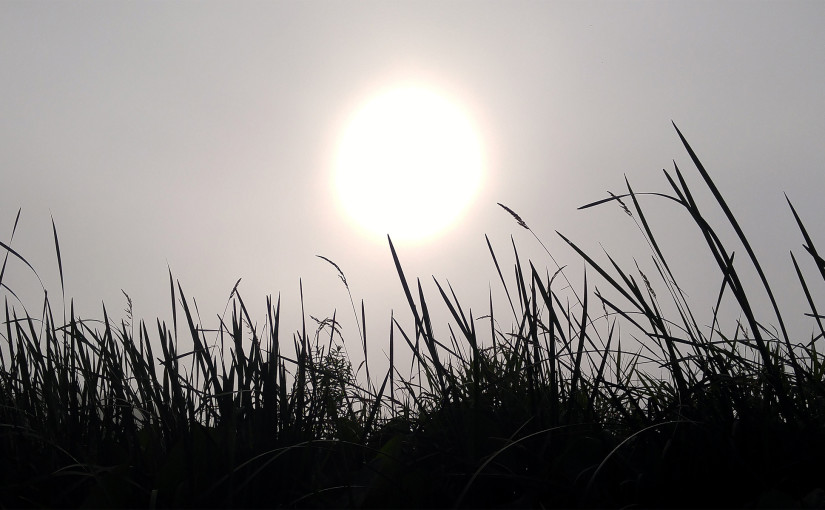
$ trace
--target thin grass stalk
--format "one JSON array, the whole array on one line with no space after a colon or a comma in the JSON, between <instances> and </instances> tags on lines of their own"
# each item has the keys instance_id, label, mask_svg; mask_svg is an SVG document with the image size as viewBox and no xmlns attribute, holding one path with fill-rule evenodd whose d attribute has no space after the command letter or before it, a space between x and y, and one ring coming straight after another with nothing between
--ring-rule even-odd
<instances>
[{"instance_id":1,"label":"thin grass stalk","mask_svg":"<svg viewBox=\"0 0 825 510\"><path fill-rule=\"evenodd\" d=\"M816 323L819 328L820 333L818 337L814 337L809 344L810 345L818 338L825 338L825 327L822 322L822 317L819 313L809 290L805 279L800 269L793 252L790 252L790 254L794 268L801 285L807 301L810 307L812 313L811 314L814 318Z\"/></svg>"},{"instance_id":2,"label":"thin grass stalk","mask_svg":"<svg viewBox=\"0 0 825 510\"><path fill-rule=\"evenodd\" d=\"M505 280L502 273L497 259L488 237L485 233L485 240L489 251L493 260L495 267L503 288L507 297L507 299L513 314L514 320L518 320L518 316L515 310L511 296Z\"/></svg>"}]
</instances>

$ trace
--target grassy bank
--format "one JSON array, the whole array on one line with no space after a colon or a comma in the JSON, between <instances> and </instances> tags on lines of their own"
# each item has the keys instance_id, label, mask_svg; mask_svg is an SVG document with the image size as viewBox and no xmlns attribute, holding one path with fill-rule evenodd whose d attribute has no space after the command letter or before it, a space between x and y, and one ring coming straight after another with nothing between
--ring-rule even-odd
<instances>
[{"instance_id":1,"label":"grassy bank","mask_svg":"<svg viewBox=\"0 0 825 510\"><path fill-rule=\"evenodd\" d=\"M821 353L825 324L810 290L825 283L825 263L789 201L802 240L805 260L791 259L809 307L805 312L818 332L809 338L791 338L773 292L746 237L706 170L682 137L693 163L737 237L736 247L725 246L696 203L679 167L664 173L671 190L655 194L689 215L718 267L718 313L724 300L735 303L733 331L724 331L715 315L710 325L697 322L633 190L583 207L618 202L640 227L667 295L658 296L640 269L601 264L565 236L560 237L588 264L582 285L563 297L557 289L568 287L565 272L540 269L514 252L515 267L503 269L488 240L489 253L508 300L491 305L480 317L460 305L451 288L436 281L439 295L425 297L421 283L409 280L390 240L391 252L414 322L406 325L393 319L387 338L389 370L378 374L352 364L344 353L336 316L290 335L281 330L280 302L268 301L264 328L256 331L241 296L234 291L230 317L211 330L205 329L180 285L169 275L173 323L116 322L105 311L102 320L90 321L52 310L47 295L35 317L5 300L0 378L0 500L2 507L620 507L825 507L825 367ZM740 279L744 267L754 268L773 312L759 317ZM451 317L448 337L434 335L430 310L441 306ZM530 229L514 208L503 206L521 228ZM396 362L402 350L412 352L412 364ZM6 258L26 260L5 242ZM178 346L185 335L195 348L180 353ZM353 307L357 321L364 322L364 310Z\"/></svg>"}]
</instances>

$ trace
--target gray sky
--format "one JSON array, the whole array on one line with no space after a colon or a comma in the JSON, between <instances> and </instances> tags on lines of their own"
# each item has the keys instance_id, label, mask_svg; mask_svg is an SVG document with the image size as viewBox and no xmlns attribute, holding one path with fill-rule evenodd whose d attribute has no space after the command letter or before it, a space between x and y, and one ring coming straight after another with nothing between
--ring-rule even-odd
<instances>
[{"instance_id":1,"label":"gray sky","mask_svg":"<svg viewBox=\"0 0 825 510\"><path fill-rule=\"evenodd\" d=\"M433 304L437 297L430 275L451 281L462 303L486 314L488 286L497 280L483 237L488 234L505 266L511 265L509 237L540 267L555 268L532 237L495 204L500 201L519 212L576 280L584 266L555 236L556 229L600 257L601 246L624 263L650 256L631 220L615 204L578 212L576 207L623 190L625 173L636 191L668 191L661 169L672 170L674 158L693 184L699 180L670 122L675 121L706 165L752 240L794 321L802 321L802 300L788 255L790 249L805 258L783 191L793 200L815 239L825 244L821 198L825 185L825 34L824 2L139 2L3 1L0 6L0 238L7 243L18 207L23 211L13 246L37 268L54 299L60 292L49 215L53 215L60 237L67 292L85 316L101 317L101 301L117 317L125 304L121 288L134 299L135 313L152 325L155 317L170 319L167 267L197 301L206 326L214 327L235 282L262 324L265 295L281 293L287 332L299 326L298 280L302 278L308 313L324 318L337 308L350 336L355 338L348 298L333 269L314 255L330 257L345 271L355 300L365 299L373 351L385 349L390 307L412 328L386 243L362 237L333 207L330 156L347 114L378 91L411 83L428 86L456 100L474 121L483 140L487 172L484 187L462 221L431 244L398 246L408 277L421 276ZM707 312L720 280L694 227L667 202L647 200L656 229L683 275L687 290ZM19 263L10 263L6 280L35 314L41 299L36 278Z\"/></svg>"}]
</instances>

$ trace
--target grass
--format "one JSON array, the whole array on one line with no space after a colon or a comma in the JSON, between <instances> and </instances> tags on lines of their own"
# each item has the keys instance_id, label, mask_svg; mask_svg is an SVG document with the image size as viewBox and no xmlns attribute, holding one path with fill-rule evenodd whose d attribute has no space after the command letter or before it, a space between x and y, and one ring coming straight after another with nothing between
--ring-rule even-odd
<instances>
[{"instance_id":1,"label":"grass","mask_svg":"<svg viewBox=\"0 0 825 510\"><path fill-rule=\"evenodd\" d=\"M0 501L1 507L536 507L825 507L825 361L820 353L825 327L811 289L825 281L825 263L789 200L814 276L806 276L793 252L792 261L817 334L805 339L791 339L771 288L745 234L699 159L677 129L697 171L734 231L747 260L736 259L699 207L678 166L666 173L669 193L622 193L582 207L617 202L641 229L666 295L658 296L645 273L620 267L610 256L601 264L565 236L558 234L587 265L581 287L573 290L562 269L540 271L530 260L523 264L513 244L514 276L507 279L489 240L488 249L507 300L478 317L459 303L452 288L437 281L437 302L450 316L449 335L436 337L421 282L408 280L391 239L388 243L414 322L407 327L390 317L388 371L370 375L363 304L359 311L350 297L366 362L353 368L335 316L320 321L313 333L305 325L288 340L281 330L280 302L268 299L264 328L256 331L241 296L233 289L230 318L213 330L204 329L179 283L169 276L173 323L132 324L131 308L118 324L104 309L102 321L82 320L71 308L57 321L46 294L37 317L8 304L17 294L1 283L9 257L26 260L6 242L0 284L6 293L0 360ZM651 194L683 208L701 234L719 270L718 298L711 324L698 323L661 250L639 201ZM772 307L767 318L758 315L740 277L747 264L755 270ZM723 302L735 303L733 331L722 329ZM533 231L513 209L502 205L521 228ZM398 363L399 348L413 353L411 365ZM178 352L183 335L192 341L192 351ZM55 228L54 241L62 283L59 241ZM349 292L345 274L333 261L333 265Z\"/></svg>"}]
</instances>

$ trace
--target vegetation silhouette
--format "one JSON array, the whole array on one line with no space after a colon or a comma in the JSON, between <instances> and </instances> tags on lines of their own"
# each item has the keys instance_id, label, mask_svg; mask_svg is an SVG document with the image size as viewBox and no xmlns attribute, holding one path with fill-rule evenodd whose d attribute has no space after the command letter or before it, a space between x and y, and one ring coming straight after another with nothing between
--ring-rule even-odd
<instances>
[{"instance_id":1,"label":"vegetation silhouette","mask_svg":"<svg viewBox=\"0 0 825 510\"><path fill-rule=\"evenodd\" d=\"M8 303L18 295L1 282L11 256L37 271L7 242L0 280L6 295L0 360L0 507L350 507L354 508L489 507L825 507L825 393L822 345L825 329L808 280L793 252L790 257L810 310L806 313L817 333L801 342L790 337L778 304L751 245L710 176L677 128L689 156L735 234L771 303L772 314L764 321L743 288L741 265L699 207L678 166L666 174L670 193L636 193L626 181L627 191L581 207L616 202L638 224L656 268L661 297L639 266L629 272L607 255L609 264L600 264L566 236L558 234L588 265L580 289L573 289L558 264L552 275L522 262L513 242L514 279L506 279L489 239L487 245L507 300L503 315L490 299L489 311L479 318L460 304L451 286L434 281L450 318L449 337L436 337L420 280L408 281L391 240L388 245L415 324L406 327L390 315L388 370L373 381L368 372L364 303L358 312L350 294L365 362L353 368L336 316L318 321L314 333L308 330L302 299L303 324L288 343L281 330L280 300L268 298L265 325L257 331L236 286L231 295L231 317L214 330L205 329L179 283L169 274L173 324L132 324L131 304L119 324L103 309L102 321L80 319L71 305L58 322L46 291L37 317ZM701 234L719 270L718 297L710 326L697 322L639 203L646 196L664 198L683 208ZM825 283L825 263L792 204L787 200L811 263ZM722 330L722 302L735 304L733 332ZM411 349L411 365L397 364L397 349ZM533 231L513 209L501 204L522 228ZM63 277L57 229L53 228L62 289ZM623 350L630 338L641 340L635 353ZM184 335L192 341L192 351L177 350ZM345 274L331 259L321 257L334 266L349 293ZM775 320L781 328L775 335L767 325ZM509 330L499 325L512 313ZM675 312L666 315L664 298Z\"/></svg>"}]
</instances>

